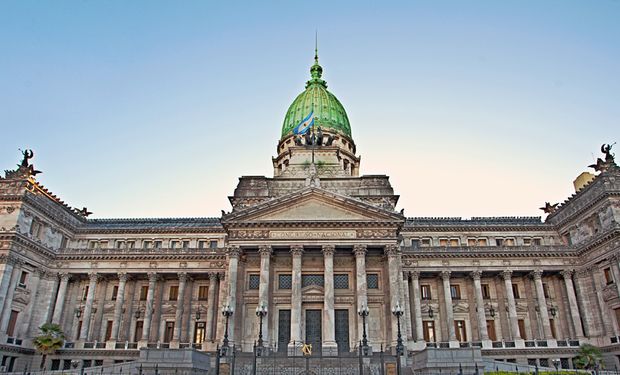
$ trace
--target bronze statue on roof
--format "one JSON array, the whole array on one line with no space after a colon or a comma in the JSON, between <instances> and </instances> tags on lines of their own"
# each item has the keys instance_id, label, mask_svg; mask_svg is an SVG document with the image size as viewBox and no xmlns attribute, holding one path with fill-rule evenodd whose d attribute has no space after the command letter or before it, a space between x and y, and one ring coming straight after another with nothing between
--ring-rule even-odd
<instances>
[{"instance_id":1,"label":"bronze statue on roof","mask_svg":"<svg viewBox=\"0 0 620 375\"><path fill-rule=\"evenodd\" d=\"M596 163L588 166L598 172L603 172L607 170L611 167L617 167L615 160L615 155L611 151L612 147L615 145L615 141L613 144L603 144L601 147L601 152L605 155L605 159L597 158Z\"/></svg>"}]
</instances>

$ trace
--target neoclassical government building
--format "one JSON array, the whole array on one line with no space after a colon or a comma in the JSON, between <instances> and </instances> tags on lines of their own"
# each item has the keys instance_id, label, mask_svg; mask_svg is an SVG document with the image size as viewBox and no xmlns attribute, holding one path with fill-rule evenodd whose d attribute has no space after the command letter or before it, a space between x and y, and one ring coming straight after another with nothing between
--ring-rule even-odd
<instances>
[{"instance_id":1,"label":"neoclassical government building","mask_svg":"<svg viewBox=\"0 0 620 375\"><path fill-rule=\"evenodd\" d=\"M620 172L607 145L594 174L584 174L575 181L576 193L559 205L546 205L546 217L490 217L458 218L405 217L396 207L399 198L386 175L361 175L360 159L345 109L322 78L322 69L316 57L303 92L293 101L286 114L273 163L273 176L242 176L230 198L231 209L218 217L195 218L91 219L87 209L73 209L40 183L29 149L15 169L8 169L0 180L0 334L1 370L14 371L39 366L32 343L42 323L59 323L66 336L65 347L47 358L46 369L67 369L76 358L86 367L136 359L140 348L190 348L213 352L224 338L226 326L221 310L228 305L233 312L228 325L228 339L241 351L250 352L259 332L258 306L268 311L261 328L265 345L275 352L296 351L302 343L312 343L314 352L329 356L356 350L364 329L358 310L368 308L366 334L373 351L394 348L397 342L397 319L391 312L397 304L404 311L400 322L405 348L410 355L427 349L478 348L484 358L548 367L559 358L561 367L570 368L579 344L590 343L602 348L608 368L620 364ZM294 128L313 110L314 126L304 135L294 135Z\"/></svg>"}]
</instances>

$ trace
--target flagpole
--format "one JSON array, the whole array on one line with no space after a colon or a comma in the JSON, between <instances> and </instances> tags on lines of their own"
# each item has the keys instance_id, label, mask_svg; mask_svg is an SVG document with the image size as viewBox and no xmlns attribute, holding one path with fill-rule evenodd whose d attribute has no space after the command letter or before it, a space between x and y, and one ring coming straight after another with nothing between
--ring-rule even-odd
<instances>
[{"instance_id":1,"label":"flagpole","mask_svg":"<svg viewBox=\"0 0 620 375\"><path fill-rule=\"evenodd\" d=\"M314 116L313 110L314 104L313 102L311 112L313 117L312 120L312 139L313 141L311 146L312 154L312 164L314 164L315 160L315 155L314 151L316 142L314 127L315 127Z\"/></svg>"}]
</instances>

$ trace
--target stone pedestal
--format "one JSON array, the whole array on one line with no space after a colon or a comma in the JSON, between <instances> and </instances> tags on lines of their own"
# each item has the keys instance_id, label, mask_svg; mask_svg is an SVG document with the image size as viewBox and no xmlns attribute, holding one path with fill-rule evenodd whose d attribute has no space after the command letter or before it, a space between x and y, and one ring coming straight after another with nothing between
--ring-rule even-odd
<instances>
[{"instance_id":1,"label":"stone pedestal","mask_svg":"<svg viewBox=\"0 0 620 375\"><path fill-rule=\"evenodd\" d=\"M322 355L325 356L338 356L338 348L336 342L323 342L321 347Z\"/></svg>"}]
</instances>

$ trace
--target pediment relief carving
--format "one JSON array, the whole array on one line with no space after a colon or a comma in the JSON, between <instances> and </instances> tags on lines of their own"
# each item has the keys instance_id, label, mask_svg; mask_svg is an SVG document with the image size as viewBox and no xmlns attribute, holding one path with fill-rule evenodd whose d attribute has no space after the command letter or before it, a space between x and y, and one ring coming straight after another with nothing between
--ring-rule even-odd
<instances>
[{"instance_id":1,"label":"pediment relief carving","mask_svg":"<svg viewBox=\"0 0 620 375\"><path fill-rule=\"evenodd\" d=\"M304 288L302 288L302 295L306 295L310 296L311 295L319 295L323 296L324 294L324 288L319 286L313 285L311 285Z\"/></svg>"},{"instance_id":2,"label":"pediment relief carving","mask_svg":"<svg viewBox=\"0 0 620 375\"><path fill-rule=\"evenodd\" d=\"M269 212L253 219L257 221L282 221L280 220L293 221L320 220L345 220L349 221L362 220L368 220L373 218L367 215L363 215L350 209L339 207L329 203L315 199L308 199L310 200L300 202L292 206L286 207L277 211Z\"/></svg>"}]
</instances>

